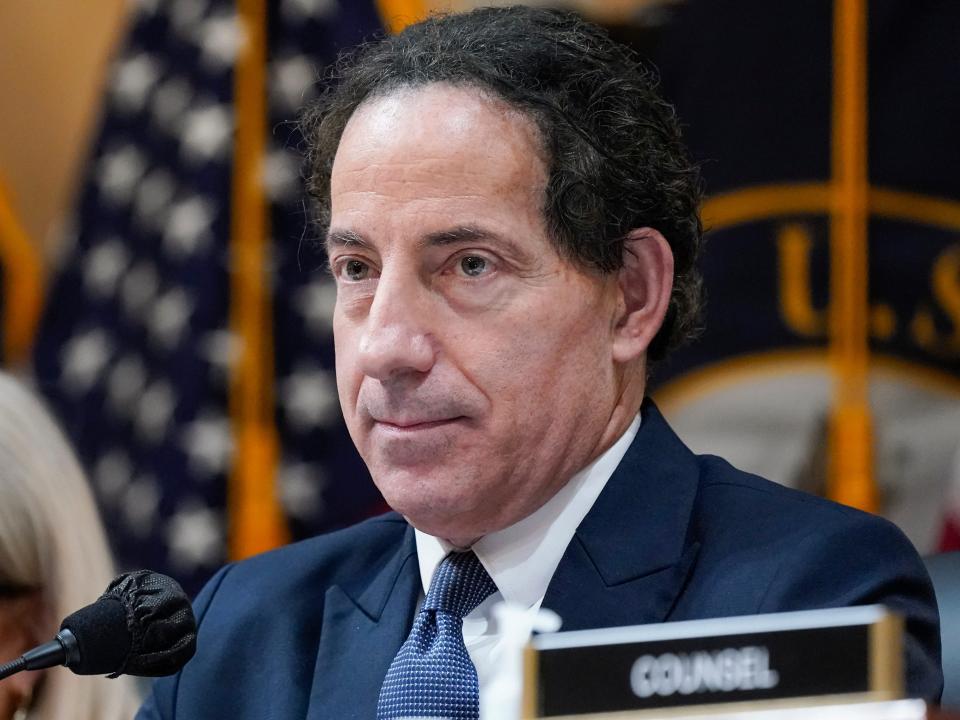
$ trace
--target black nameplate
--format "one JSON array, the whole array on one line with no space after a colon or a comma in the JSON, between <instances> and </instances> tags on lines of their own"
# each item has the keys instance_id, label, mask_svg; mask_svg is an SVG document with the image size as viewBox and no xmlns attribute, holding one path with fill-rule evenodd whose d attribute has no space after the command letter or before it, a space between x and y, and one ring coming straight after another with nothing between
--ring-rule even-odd
<instances>
[{"instance_id":1,"label":"black nameplate","mask_svg":"<svg viewBox=\"0 0 960 720\"><path fill-rule=\"evenodd\" d=\"M735 618L542 635L533 639L529 660L527 716L547 717L734 702L843 695L888 699L902 695L901 628L898 619L879 606Z\"/></svg>"}]
</instances>

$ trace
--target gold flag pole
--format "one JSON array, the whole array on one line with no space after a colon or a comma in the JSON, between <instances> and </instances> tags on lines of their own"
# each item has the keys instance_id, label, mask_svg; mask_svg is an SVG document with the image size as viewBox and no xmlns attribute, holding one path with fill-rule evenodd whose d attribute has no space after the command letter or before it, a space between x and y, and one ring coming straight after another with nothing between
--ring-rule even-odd
<instances>
[{"instance_id":1,"label":"gold flag pole","mask_svg":"<svg viewBox=\"0 0 960 720\"><path fill-rule=\"evenodd\" d=\"M386 30L391 33L398 33L406 26L423 19L427 16L429 10L426 0L376 0L379 14Z\"/></svg>"},{"instance_id":2,"label":"gold flag pole","mask_svg":"<svg viewBox=\"0 0 960 720\"><path fill-rule=\"evenodd\" d=\"M4 361L9 365L19 365L27 362L33 344L42 310L45 280L43 262L35 244L31 240L16 214L4 183L0 180L0 253L5 270L3 279L4 291L3 344Z\"/></svg>"},{"instance_id":3,"label":"gold flag pole","mask_svg":"<svg viewBox=\"0 0 960 720\"><path fill-rule=\"evenodd\" d=\"M236 447L228 488L230 558L239 559L285 544L290 537L278 498L277 477L279 446L274 416L274 377L270 285L268 280L269 256L269 219L263 179L266 136L266 0L238 0L238 14L242 41L235 69L235 144L232 195L230 258L230 324L240 350L230 378L229 402Z\"/></svg>"},{"instance_id":4,"label":"gold flag pole","mask_svg":"<svg viewBox=\"0 0 960 720\"><path fill-rule=\"evenodd\" d=\"M873 449L868 380L869 364L868 335L868 274L867 75L867 0L834 0L834 43L832 157L832 175L831 250L829 331L831 364L835 381L829 444L828 491L831 498L848 505L875 512L878 508L878 498L872 470Z\"/></svg>"}]
</instances>

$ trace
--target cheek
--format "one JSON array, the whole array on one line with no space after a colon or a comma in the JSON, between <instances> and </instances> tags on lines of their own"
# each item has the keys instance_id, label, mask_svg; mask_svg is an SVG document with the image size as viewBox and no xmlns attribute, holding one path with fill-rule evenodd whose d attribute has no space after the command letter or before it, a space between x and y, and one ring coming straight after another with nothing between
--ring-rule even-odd
<instances>
[{"instance_id":1,"label":"cheek","mask_svg":"<svg viewBox=\"0 0 960 720\"><path fill-rule=\"evenodd\" d=\"M486 391L492 398L515 405L517 414L533 416L545 408L575 404L596 393L597 389L607 383L612 372L610 357L611 340L607 328L593 316L586 314L564 313L561 307L555 312L532 316L508 336L499 337L495 347L486 352L475 354L487 369L488 376L483 383Z\"/></svg>"},{"instance_id":2,"label":"cheek","mask_svg":"<svg viewBox=\"0 0 960 720\"><path fill-rule=\"evenodd\" d=\"M520 335L519 342L530 362L542 364L546 368L561 371L572 364L585 365L594 365L609 359L612 340L610 328L604 319L604 312L598 301L588 303L585 298L575 296L571 298L561 298L535 315L531 314L528 325Z\"/></svg>"},{"instance_id":3,"label":"cheek","mask_svg":"<svg viewBox=\"0 0 960 720\"><path fill-rule=\"evenodd\" d=\"M338 328L335 323L334 330L334 348L335 372L339 398L345 415L349 415L353 412L360 380L356 365L354 342L350 332L343 328Z\"/></svg>"}]
</instances>

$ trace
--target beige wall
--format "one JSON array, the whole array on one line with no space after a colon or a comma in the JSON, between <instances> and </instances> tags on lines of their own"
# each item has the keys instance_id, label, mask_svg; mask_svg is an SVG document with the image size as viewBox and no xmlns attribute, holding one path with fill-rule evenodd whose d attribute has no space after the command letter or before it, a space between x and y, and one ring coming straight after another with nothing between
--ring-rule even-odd
<instances>
[{"instance_id":1,"label":"beige wall","mask_svg":"<svg viewBox=\"0 0 960 720\"><path fill-rule=\"evenodd\" d=\"M72 199L76 173L86 151L89 134L95 121L107 58L123 24L127 3L123 0L0 0L0 177L6 181L13 204L29 235L49 259L59 246L59 229Z\"/></svg>"}]
</instances>

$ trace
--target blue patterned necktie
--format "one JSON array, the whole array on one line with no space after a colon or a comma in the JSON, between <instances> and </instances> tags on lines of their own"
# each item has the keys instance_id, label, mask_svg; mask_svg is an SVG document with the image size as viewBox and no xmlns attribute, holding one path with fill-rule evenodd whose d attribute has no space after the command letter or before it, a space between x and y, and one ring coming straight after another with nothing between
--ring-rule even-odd
<instances>
[{"instance_id":1,"label":"blue patterned necktie","mask_svg":"<svg viewBox=\"0 0 960 720\"><path fill-rule=\"evenodd\" d=\"M426 597L409 635L395 657L387 673L380 692L377 714L378 720L393 720L401 718L439 718L476 720L479 715L479 691L476 670L466 650L462 632L463 618L498 589L473 552L452 552L445 557L435 573Z\"/></svg>"}]
</instances>

